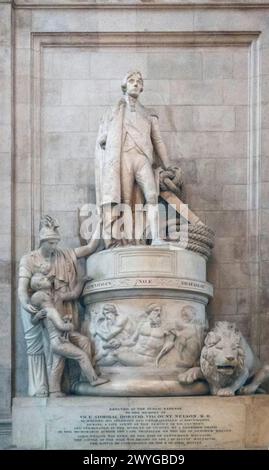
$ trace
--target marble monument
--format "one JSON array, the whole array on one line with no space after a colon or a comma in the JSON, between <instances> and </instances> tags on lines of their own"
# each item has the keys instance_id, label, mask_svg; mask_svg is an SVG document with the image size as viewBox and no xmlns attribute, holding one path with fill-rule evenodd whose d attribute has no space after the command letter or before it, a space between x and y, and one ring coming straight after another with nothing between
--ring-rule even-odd
<instances>
[{"instance_id":1,"label":"marble monument","mask_svg":"<svg viewBox=\"0 0 269 470\"><path fill-rule=\"evenodd\" d=\"M195 223L190 222L187 208L178 197L182 184L181 171L169 165L169 159L160 133L157 113L142 106L138 98L143 89L143 79L140 71L131 71L124 77L122 84L123 95L116 108L102 119L97 139L96 158L97 202L100 219L88 245L72 250L58 250L57 245L60 238L57 221L49 216L42 218L40 226L40 248L23 257L20 264L19 288L25 337L28 347L29 375L29 395L62 397L61 382L66 358L74 359L80 364L81 376L69 377L70 393L82 395L178 395L207 393L207 389L202 382L184 387L177 380L179 372L198 365L207 325L205 307L212 293L212 287L206 280L206 259L213 245L213 232L195 216ZM82 294L86 309L83 325L79 327L77 300L82 290L81 281L78 277L77 259L87 255L87 282ZM146 230L139 230L140 237L136 239L137 229L136 208L141 209L141 202L145 203ZM130 211L131 217L125 217L122 231L115 229L120 219L120 211ZM158 201L162 198L166 203L165 219L160 222ZM45 361L42 322L45 327L49 352ZM99 244L101 234L105 244L105 249L93 254ZM94 363L107 378L98 377L93 368ZM164 238L160 237L160 223L164 226ZM157 167L154 157L158 159L162 167ZM83 329L85 336L79 333L79 328ZM162 180L160 192L159 173ZM189 241L189 223L191 228ZM97 233L102 228L102 234Z\"/></svg>"},{"instance_id":2,"label":"marble monument","mask_svg":"<svg viewBox=\"0 0 269 470\"><path fill-rule=\"evenodd\" d=\"M21 258L19 273L19 295L28 354L29 396L63 398L62 385L66 359L74 359L73 370L65 371L67 378L66 390L68 394L111 396L198 395L207 393L206 380L212 394L224 396L253 393L268 376L268 367L258 368L257 361L249 346L233 324L226 322L217 323L215 329L207 334L208 324L205 307L213 292L212 287L206 280L206 261L213 246L214 233L180 200L183 183L181 169L170 166L168 155L160 133L157 113L144 107L138 99L143 90L143 77L140 71L130 71L124 78L121 86L123 95L116 107L106 112L101 121L96 144L96 197L99 220L93 229L88 244L75 249L60 250L57 246L60 239L58 221L50 216L43 217L40 224L40 248ZM77 258L87 257L87 284L79 276ZM80 324L77 302L81 294L85 307L85 316ZM137 208L141 209L145 212L139 221L143 225L137 230ZM162 218L159 202L166 202ZM252 383L243 387L250 377L254 377ZM121 217L124 211L129 211L129 217ZM48 350L45 356L45 342Z\"/></svg>"},{"instance_id":3,"label":"marble monument","mask_svg":"<svg viewBox=\"0 0 269 470\"><path fill-rule=\"evenodd\" d=\"M268 396L256 392L268 389L267 372L268 354L268 192L267 137L268 1L181 2L96 1L60 3L0 0L0 98L3 111L0 121L1 162L0 241L0 319L1 323L0 438L2 446L8 446L12 424L14 445L25 448L121 448L174 448L268 447ZM214 384L200 357L218 321L234 322L255 354L222 360ZM233 396L203 396L226 387L229 375ZM252 396L238 396L236 372L248 394L263 382ZM240 369L227 364L244 362L250 378L244 384ZM86 204L95 212L96 223L82 206ZM55 238L44 239L47 229L53 230ZM26 436L30 416L33 433ZM154 423L157 418L159 434L154 433ZM101 233L94 237L92 223ZM211 346L215 356L218 346L217 342ZM100 435L100 425L108 431Z\"/></svg>"}]
</instances>

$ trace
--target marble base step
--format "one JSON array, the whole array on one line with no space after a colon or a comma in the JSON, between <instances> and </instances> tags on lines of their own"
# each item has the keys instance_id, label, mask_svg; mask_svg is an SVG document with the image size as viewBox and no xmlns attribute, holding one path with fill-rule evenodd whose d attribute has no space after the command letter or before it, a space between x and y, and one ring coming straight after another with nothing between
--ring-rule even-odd
<instances>
[{"instance_id":1,"label":"marble base step","mask_svg":"<svg viewBox=\"0 0 269 470\"><path fill-rule=\"evenodd\" d=\"M177 379L179 373L187 369L175 369L140 367L105 367L100 369L103 375L109 378L110 381L97 387L93 387L87 382L80 382L73 386L71 392L76 395L87 396L177 396L186 396L207 395L209 392L206 382L200 381L190 385L180 385Z\"/></svg>"}]
</instances>

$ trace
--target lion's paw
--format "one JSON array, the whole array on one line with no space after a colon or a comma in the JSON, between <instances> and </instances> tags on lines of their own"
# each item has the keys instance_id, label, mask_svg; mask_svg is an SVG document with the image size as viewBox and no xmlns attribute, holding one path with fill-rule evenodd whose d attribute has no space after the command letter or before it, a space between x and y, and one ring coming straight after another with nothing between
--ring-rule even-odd
<instances>
[{"instance_id":1,"label":"lion's paw","mask_svg":"<svg viewBox=\"0 0 269 470\"><path fill-rule=\"evenodd\" d=\"M222 388L218 390L217 393L218 396L234 396L234 391L229 388Z\"/></svg>"},{"instance_id":2,"label":"lion's paw","mask_svg":"<svg viewBox=\"0 0 269 470\"><path fill-rule=\"evenodd\" d=\"M253 384L249 384L249 385L241 387L239 390L239 394L242 395L249 395L254 394L257 388L258 387L251 385Z\"/></svg>"},{"instance_id":3,"label":"lion's paw","mask_svg":"<svg viewBox=\"0 0 269 470\"><path fill-rule=\"evenodd\" d=\"M194 382L200 378L201 374L200 368L199 367L195 367L193 368L192 368L183 373L179 374L178 379L179 383L184 384L190 384Z\"/></svg>"}]
</instances>

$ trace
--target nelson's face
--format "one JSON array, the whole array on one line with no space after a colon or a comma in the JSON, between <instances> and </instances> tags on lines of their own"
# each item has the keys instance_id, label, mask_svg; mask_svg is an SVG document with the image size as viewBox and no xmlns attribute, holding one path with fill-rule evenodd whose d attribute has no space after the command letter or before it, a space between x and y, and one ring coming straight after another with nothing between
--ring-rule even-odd
<instances>
[{"instance_id":1,"label":"nelson's face","mask_svg":"<svg viewBox=\"0 0 269 470\"><path fill-rule=\"evenodd\" d=\"M128 95L132 97L137 98L141 92L143 88L143 83L140 75L134 74L129 77L127 81L126 91Z\"/></svg>"}]
</instances>

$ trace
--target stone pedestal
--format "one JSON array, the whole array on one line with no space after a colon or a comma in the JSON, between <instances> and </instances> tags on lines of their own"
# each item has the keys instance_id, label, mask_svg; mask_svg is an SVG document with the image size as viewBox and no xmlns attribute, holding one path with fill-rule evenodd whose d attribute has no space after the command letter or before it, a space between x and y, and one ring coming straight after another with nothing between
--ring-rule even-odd
<instances>
[{"instance_id":1,"label":"stone pedestal","mask_svg":"<svg viewBox=\"0 0 269 470\"><path fill-rule=\"evenodd\" d=\"M46 399L16 398L13 402L13 444L21 449L83 449L87 450L106 449L112 450L119 449L234 449L267 449L269 442L269 396L238 397L209 397L131 398L117 397L104 399L103 397L70 397L62 399Z\"/></svg>"},{"instance_id":2,"label":"stone pedestal","mask_svg":"<svg viewBox=\"0 0 269 470\"><path fill-rule=\"evenodd\" d=\"M87 273L90 280L84 289L84 300L86 307L86 319L83 328L85 333L89 335L96 353L97 363L104 374L110 376L110 383L94 388L85 383L76 384L72 391L77 394L88 395L172 395L203 394L207 393L207 387L202 382L192 387L183 388L178 384L177 377L179 372L196 364L199 359L205 327L207 323L205 309L208 300L212 295L212 286L206 282L206 262L204 258L195 253L167 245L128 247L103 251L91 256L87 262Z\"/></svg>"}]
</instances>

